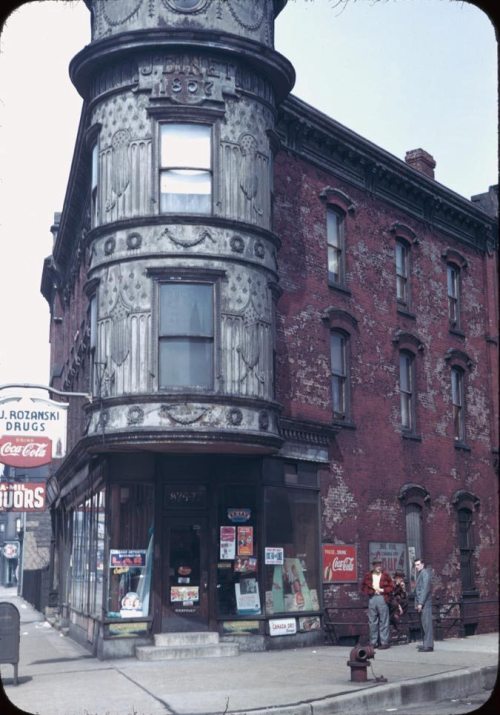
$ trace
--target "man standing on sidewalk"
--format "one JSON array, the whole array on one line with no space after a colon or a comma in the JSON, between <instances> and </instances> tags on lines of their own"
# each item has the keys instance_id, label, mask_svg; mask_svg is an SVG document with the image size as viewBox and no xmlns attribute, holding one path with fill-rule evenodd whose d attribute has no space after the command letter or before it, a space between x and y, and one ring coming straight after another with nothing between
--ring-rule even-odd
<instances>
[{"instance_id":1,"label":"man standing on sidewalk","mask_svg":"<svg viewBox=\"0 0 500 715\"><path fill-rule=\"evenodd\" d=\"M431 652L434 650L432 614L432 594L431 573L430 569L426 568L424 562L421 558L416 558L414 563L417 574L415 589L415 602L416 610L420 615L423 634L423 645L418 647L419 652Z\"/></svg>"},{"instance_id":2,"label":"man standing on sidewalk","mask_svg":"<svg viewBox=\"0 0 500 715\"><path fill-rule=\"evenodd\" d=\"M389 648L389 605L388 605L393 588L393 584L390 574L382 570L382 561L378 558L374 558L372 562L373 569L365 574L361 589L362 593L369 597L368 614L371 646L383 649Z\"/></svg>"}]
</instances>

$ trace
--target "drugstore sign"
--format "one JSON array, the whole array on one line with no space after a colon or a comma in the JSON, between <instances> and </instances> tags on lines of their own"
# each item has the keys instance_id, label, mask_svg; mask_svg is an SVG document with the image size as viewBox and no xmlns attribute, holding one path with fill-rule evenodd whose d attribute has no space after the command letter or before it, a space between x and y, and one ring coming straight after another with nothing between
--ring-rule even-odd
<instances>
[{"instance_id":1,"label":"drugstore sign","mask_svg":"<svg viewBox=\"0 0 500 715\"><path fill-rule=\"evenodd\" d=\"M0 398L0 463L11 466L31 468L48 464L55 458L59 459L65 456L66 450L67 410L68 404L37 398L23 397Z\"/></svg>"}]
</instances>

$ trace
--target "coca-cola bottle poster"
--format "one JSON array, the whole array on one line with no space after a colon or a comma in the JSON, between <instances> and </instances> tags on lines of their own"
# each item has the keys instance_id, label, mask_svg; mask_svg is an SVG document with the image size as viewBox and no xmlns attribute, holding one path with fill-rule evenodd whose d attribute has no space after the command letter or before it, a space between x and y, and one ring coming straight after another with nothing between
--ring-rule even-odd
<instances>
[{"instance_id":1,"label":"coca-cola bottle poster","mask_svg":"<svg viewBox=\"0 0 500 715\"><path fill-rule=\"evenodd\" d=\"M357 581L357 566L356 545L345 545L323 544L323 583L348 583Z\"/></svg>"}]
</instances>

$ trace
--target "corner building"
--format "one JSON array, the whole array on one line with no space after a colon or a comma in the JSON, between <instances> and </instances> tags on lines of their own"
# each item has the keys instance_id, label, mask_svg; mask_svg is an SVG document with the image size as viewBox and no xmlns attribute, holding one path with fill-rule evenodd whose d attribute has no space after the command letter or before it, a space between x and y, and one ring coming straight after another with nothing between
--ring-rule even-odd
<instances>
[{"instance_id":1,"label":"corner building","mask_svg":"<svg viewBox=\"0 0 500 715\"><path fill-rule=\"evenodd\" d=\"M417 149L403 163L290 95L295 76L291 64L273 49L273 24L285 0L120 0L88 0L93 40L71 62L70 75L84 102L63 212L55 215L53 255L45 260L41 287L51 310L52 387L90 394L90 400L71 398L68 457L54 462L48 487L54 535L51 594L60 624L101 658L129 655L161 633L212 632L249 650L321 643L323 606L359 602L359 582L375 544L401 544L409 574L408 548L422 550L436 572L445 600L466 593L475 598L493 596L496 582L495 420L493 375L497 349L495 286L495 223L486 194L471 203L433 181L431 156ZM355 572L345 584L325 577L321 545L354 546Z\"/></svg>"}]
</instances>

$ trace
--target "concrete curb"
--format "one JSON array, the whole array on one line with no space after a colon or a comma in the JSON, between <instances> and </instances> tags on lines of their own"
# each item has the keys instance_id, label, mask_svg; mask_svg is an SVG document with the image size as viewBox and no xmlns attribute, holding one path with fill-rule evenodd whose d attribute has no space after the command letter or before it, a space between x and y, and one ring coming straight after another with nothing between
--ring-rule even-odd
<instances>
[{"instance_id":1,"label":"concrete curb","mask_svg":"<svg viewBox=\"0 0 500 715\"><path fill-rule=\"evenodd\" d=\"M343 713L370 715L370 713L380 713L383 709L411 704L437 701L452 698L464 697L483 691L492 691L497 678L498 670L497 666L484 666L486 667L461 669L451 673L444 673L394 684L374 685L357 692L325 698L320 700L290 705L247 710L229 711L226 715L332 715L336 713Z\"/></svg>"}]
</instances>

